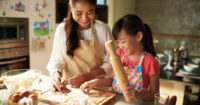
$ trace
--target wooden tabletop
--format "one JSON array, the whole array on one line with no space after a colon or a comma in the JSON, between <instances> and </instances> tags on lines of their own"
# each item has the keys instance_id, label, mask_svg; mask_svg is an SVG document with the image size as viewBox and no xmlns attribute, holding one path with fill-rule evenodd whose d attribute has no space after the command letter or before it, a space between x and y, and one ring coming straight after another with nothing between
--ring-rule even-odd
<instances>
[{"instance_id":1,"label":"wooden tabletop","mask_svg":"<svg viewBox=\"0 0 200 105\"><path fill-rule=\"evenodd\" d=\"M154 102L153 101L149 101L135 100L130 103L128 103L126 102L124 97L121 95L117 94L116 98L111 102L107 105L154 105ZM39 93L45 91L49 89L50 87L51 80L49 76L42 75L42 78L40 83L35 87L34 91L39 92ZM40 101L39 105L48 105L48 104L41 102ZM5 88L1 89L0 90L1 91L7 91L7 89Z\"/></svg>"}]
</instances>

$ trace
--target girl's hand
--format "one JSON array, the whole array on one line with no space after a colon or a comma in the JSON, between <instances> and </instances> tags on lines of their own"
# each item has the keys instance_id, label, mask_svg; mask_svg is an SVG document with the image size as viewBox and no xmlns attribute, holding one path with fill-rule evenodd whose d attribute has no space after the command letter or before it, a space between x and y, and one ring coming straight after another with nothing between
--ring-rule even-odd
<instances>
[{"instance_id":1,"label":"girl's hand","mask_svg":"<svg viewBox=\"0 0 200 105\"><path fill-rule=\"evenodd\" d=\"M61 73L57 71L58 72L54 72L52 78L50 87L51 89L51 91L61 91L61 87L63 87L64 86L65 80L61 78Z\"/></svg>"},{"instance_id":2,"label":"girl's hand","mask_svg":"<svg viewBox=\"0 0 200 105\"><path fill-rule=\"evenodd\" d=\"M86 82L80 86L81 91L86 94L89 94L89 91L94 88L97 84L95 83L97 83L97 79L96 79Z\"/></svg>"},{"instance_id":3,"label":"girl's hand","mask_svg":"<svg viewBox=\"0 0 200 105\"><path fill-rule=\"evenodd\" d=\"M80 86L81 85L87 81L88 81L92 79L92 75L89 71L89 73L83 73L71 78L68 80L69 82L70 85L71 83L71 87L79 88Z\"/></svg>"},{"instance_id":4,"label":"girl's hand","mask_svg":"<svg viewBox=\"0 0 200 105\"><path fill-rule=\"evenodd\" d=\"M127 91L123 91L123 94L125 98L130 98L135 99L136 98L136 94L137 92L133 86L128 86L126 87Z\"/></svg>"}]
</instances>

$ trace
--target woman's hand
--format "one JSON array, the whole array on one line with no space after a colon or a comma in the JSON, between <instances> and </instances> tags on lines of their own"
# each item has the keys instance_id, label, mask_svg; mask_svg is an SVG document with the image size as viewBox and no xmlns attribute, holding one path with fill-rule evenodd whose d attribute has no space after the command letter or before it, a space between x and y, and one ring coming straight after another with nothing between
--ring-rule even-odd
<instances>
[{"instance_id":1,"label":"woman's hand","mask_svg":"<svg viewBox=\"0 0 200 105\"><path fill-rule=\"evenodd\" d=\"M97 83L97 79L96 79L86 82L80 86L81 91L86 94L89 94L89 91L94 88L97 84L95 83Z\"/></svg>"},{"instance_id":2,"label":"woman's hand","mask_svg":"<svg viewBox=\"0 0 200 105\"><path fill-rule=\"evenodd\" d=\"M51 91L58 91L56 90L61 91L61 87L63 87L65 82L65 80L61 78L61 73L57 71L55 73L54 71L52 78L50 87L51 89Z\"/></svg>"},{"instance_id":3,"label":"woman's hand","mask_svg":"<svg viewBox=\"0 0 200 105\"><path fill-rule=\"evenodd\" d=\"M125 98L130 98L135 99L136 97L137 92L138 93L133 86L128 86L126 87L127 91L123 91L123 94Z\"/></svg>"},{"instance_id":4,"label":"woman's hand","mask_svg":"<svg viewBox=\"0 0 200 105\"><path fill-rule=\"evenodd\" d=\"M87 81L88 81L92 79L93 79L93 77L91 73L92 72L87 72L89 73L83 73L69 79L69 85L70 83L72 87L78 88L84 83Z\"/></svg>"}]
</instances>

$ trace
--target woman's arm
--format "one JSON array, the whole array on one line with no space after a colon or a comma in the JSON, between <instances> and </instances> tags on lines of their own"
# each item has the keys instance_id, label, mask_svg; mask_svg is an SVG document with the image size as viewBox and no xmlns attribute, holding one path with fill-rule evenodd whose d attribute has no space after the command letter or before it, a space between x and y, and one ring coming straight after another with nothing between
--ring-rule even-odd
<instances>
[{"instance_id":1,"label":"woman's arm","mask_svg":"<svg viewBox=\"0 0 200 105\"><path fill-rule=\"evenodd\" d=\"M51 86L50 84L51 91L55 91L58 90L60 91L64 81L63 81L61 77L62 77L62 70L63 70L65 66L65 62L64 58L66 50L65 47L65 40L66 40L64 28L64 24L62 22L57 28L55 34L54 40L53 47L50 59L48 64L46 68L48 69L51 77L52 77L51 82ZM62 80L63 82L61 82Z\"/></svg>"},{"instance_id":2,"label":"woman's arm","mask_svg":"<svg viewBox=\"0 0 200 105\"><path fill-rule=\"evenodd\" d=\"M64 27L64 24L63 23L59 24L59 25L56 30L54 40L53 47L50 59L48 63L47 67L46 67L50 74L51 77L55 71L59 71L61 73L65 66L65 60L64 58L66 54L66 48L65 50L66 46L65 43L66 39Z\"/></svg>"}]
</instances>

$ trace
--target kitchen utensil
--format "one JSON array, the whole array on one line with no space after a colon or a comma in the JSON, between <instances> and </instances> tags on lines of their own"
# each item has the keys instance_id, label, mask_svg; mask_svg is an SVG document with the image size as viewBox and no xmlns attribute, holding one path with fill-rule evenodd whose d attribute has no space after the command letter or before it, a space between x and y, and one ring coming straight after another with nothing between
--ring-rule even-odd
<instances>
[{"instance_id":1,"label":"kitchen utensil","mask_svg":"<svg viewBox=\"0 0 200 105\"><path fill-rule=\"evenodd\" d=\"M52 92L49 90L46 91L41 93L40 100L41 101L51 104L55 105L56 104L60 104L60 102L65 101L65 104L63 105L70 103L71 101L69 100L68 93L56 92ZM91 96L89 95L88 99L89 105L92 104L90 105L95 105L95 103L99 105L106 105L116 97L116 94L115 93L107 92L99 90L94 89L89 92L91 93L98 93L98 96L94 95L96 96ZM73 88L72 89L70 85L67 85L67 88L71 90L71 93L76 93L75 96L75 97L81 95L79 94L83 94L82 93L80 89ZM94 103L91 103L92 102Z\"/></svg>"},{"instance_id":2,"label":"kitchen utensil","mask_svg":"<svg viewBox=\"0 0 200 105\"><path fill-rule=\"evenodd\" d=\"M112 66L117 78L120 88L122 91L126 91L126 89L127 91L126 86L129 86L129 83L124 69L120 58L119 55L116 54L114 47L114 43L111 39L109 42L108 40L105 44L110 53L110 59ZM128 102L130 102L134 99L130 98L126 98L127 103Z\"/></svg>"},{"instance_id":3,"label":"kitchen utensil","mask_svg":"<svg viewBox=\"0 0 200 105\"><path fill-rule=\"evenodd\" d=\"M18 70L13 70L5 72L1 75L1 76L3 80L3 81L10 92L11 94L19 91L27 90L32 91L33 89L38 83L42 74L41 71L32 69L20 69Z\"/></svg>"},{"instance_id":4,"label":"kitchen utensil","mask_svg":"<svg viewBox=\"0 0 200 105\"><path fill-rule=\"evenodd\" d=\"M154 105L169 105L169 95L162 93L157 93L153 96L155 97L154 100Z\"/></svg>"}]
</instances>

